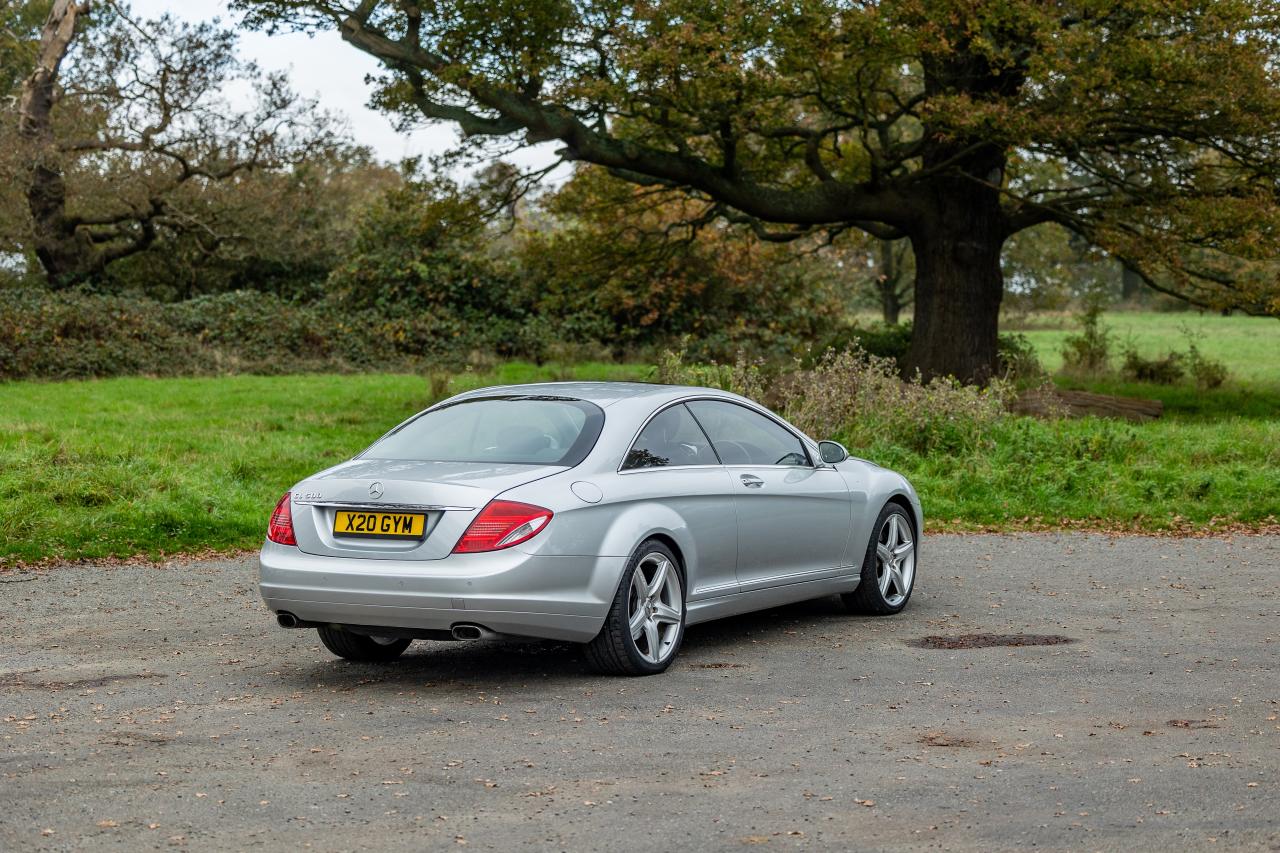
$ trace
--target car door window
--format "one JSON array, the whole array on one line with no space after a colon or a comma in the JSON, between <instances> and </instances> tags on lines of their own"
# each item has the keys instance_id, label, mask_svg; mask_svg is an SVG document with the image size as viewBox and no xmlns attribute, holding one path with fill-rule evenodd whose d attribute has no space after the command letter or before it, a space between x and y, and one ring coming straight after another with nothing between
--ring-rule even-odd
<instances>
[{"instance_id":1,"label":"car door window","mask_svg":"<svg viewBox=\"0 0 1280 853\"><path fill-rule=\"evenodd\" d=\"M810 465L809 457L801 441L792 433L774 421L743 406L721 401L702 400L690 402L688 406L710 438L716 452L725 465Z\"/></svg>"},{"instance_id":2,"label":"car door window","mask_svg":"<svg viewBox=\"0 0 1280 853\"><path fill-rule=\"evenodd\" d=\"M669 466L714 465L719 463L706 436L684 405L677 404L661 412L650 420L640 433L624 461L623 470Z\"/></svg>"}]
</instances>

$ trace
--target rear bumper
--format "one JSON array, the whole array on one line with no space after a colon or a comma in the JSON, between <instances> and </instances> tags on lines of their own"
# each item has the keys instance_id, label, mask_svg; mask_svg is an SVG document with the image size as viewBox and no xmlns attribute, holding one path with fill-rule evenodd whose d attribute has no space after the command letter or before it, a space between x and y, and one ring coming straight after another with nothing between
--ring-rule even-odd
<instances>
[{"instance_id":1,"label":"rear bumper","mask_svg":"<svg viewBox=\"0 0 1280 853\"><path fill-rule=\"evenodd\" d=\"M498 633L585 643L599 633L626 562L626 557L534 556L515 549L479 554L454 555L438 560L393 561L307 555L295 548L267 541L260 554L260 593L271 611L288 611L304 621L447 631L458 623L479 624Z\"/></svg>"}]
</instances>

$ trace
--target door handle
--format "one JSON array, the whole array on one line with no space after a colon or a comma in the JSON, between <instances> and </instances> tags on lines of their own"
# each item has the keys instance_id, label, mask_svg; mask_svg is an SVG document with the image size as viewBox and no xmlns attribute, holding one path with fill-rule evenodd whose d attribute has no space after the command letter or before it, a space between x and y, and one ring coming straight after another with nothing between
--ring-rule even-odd
<instances>
[{"instance_id":1,"label":"door handle","mask_svg":"<svg viewBox=\"0 0 1280 853\"><path fill-rule=\"evenodd\" d=\"M762 488L765 482L760 478L753 475L744 474L740 476L740 478L743 485L749 488Z\"/></svg>"}]
</instances>

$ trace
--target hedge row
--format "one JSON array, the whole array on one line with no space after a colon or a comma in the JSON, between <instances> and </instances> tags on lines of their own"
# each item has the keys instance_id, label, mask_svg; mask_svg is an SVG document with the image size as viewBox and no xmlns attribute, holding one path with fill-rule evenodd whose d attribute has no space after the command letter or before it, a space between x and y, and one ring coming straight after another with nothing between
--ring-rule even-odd
<instances>
[{"instance_id":1,"label":"hedge row","mask_svg":"<svg viewBox=\"0 0 1280 853\"><path fill-rule=\"evenodd\" d=\"M572 319L553 330L548 320L450 316L436 311L413 316L389 317L373 311L344 311L329 303L293 304L267 294L243 290L176 303L76 292L53 293L37 290L0 290L0 379L104 377L122 375L194 375L232 372L289 373L312 370L350 371L404 367L424 361L445 362L462 360L473 350L500 356L541 359L550 343L563 341Z\"/></svg>"}]
</instances>

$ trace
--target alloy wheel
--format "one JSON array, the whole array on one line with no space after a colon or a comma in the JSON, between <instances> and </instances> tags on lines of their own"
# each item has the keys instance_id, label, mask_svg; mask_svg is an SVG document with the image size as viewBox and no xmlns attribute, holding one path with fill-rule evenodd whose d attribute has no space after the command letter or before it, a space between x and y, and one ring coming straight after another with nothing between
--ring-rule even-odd
<instances>
[{"instance_id":1,"label":"alloy wheel","mask_svg":"<svg viewBox=\"0 0 1280 853\"><path fill-rule=\"evenodd\" d=\"M628 619L631 635L637 650L643 659L652 664L663 663L672 653L679 636L683 615L683 599L679 572L666 556L652 551L640 560L632 576L628 600Z\"/></svg>"},{"instance_id":2,"label":"alloy wheel","mask_svg":"<svg viewBox=\"0 0 1280 853\"><path fill-rule=\"evenodd\" d=\"M876 552L877 558L877 578L880 592L885 602L892 607L901 605L911 590L915 568L915 544L912 539L910 526L902 516L895 512L886 518L877 536Z\"/></svg>"}]
</instances>

